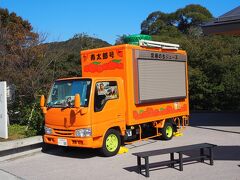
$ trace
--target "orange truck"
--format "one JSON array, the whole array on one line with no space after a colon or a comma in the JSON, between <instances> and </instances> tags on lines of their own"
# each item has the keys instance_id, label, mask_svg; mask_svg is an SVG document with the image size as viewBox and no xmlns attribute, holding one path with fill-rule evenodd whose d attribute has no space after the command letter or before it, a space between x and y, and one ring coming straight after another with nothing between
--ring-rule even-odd
<instances>
[{"instance_id":1,"label":"orange truck","mask_svg":"<svg viewBox=\"0 0 240 180\"><path fill-rule=\"evenodd\" d=\"M76 77L59 79L55 81L51 89L46 104L44 96L41 96L40 105L43 111L45 118L45 127L44 142L48 144L53 144L62 146L66 146L90 148L100 148L104 156L112 156L117 154L121 145L135 141L153 137L160 136L167 141L172 138L174 133L184 126L188 125L189 109L188 88L187 55L184 50L179 50L179 45L175 44L165 43L142 39L142 36L136 36L127 44L113 46L102 48L81 51L82 77Z\"/></svg>"}]
</instances>

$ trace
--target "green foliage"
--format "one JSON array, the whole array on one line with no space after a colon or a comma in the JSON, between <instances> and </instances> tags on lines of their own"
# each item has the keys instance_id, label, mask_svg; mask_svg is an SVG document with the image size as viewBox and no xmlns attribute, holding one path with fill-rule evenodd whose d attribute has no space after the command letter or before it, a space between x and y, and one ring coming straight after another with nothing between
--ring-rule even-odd
<instances>
[{"instance_id":1,"label":"green foliage","mask_svg":"<svg viewBox=\"0 0 240 180\"><path fill-rule=\"evenodd\" d=\"M187 5L186 7L179 9L175 12L169 14L158 11L152 13L142 22L141 27L141 33L143 34L156 35L168 34L170 36L179 36L179 31L186 34L193 33L192 31L195 30L196 33L198 29L198 28L203 22L207 21L212 18L212 16L210 12L205 8L199 5L198 5L190 4L192 5ZM197 32L200 33L202 32Z\"/></svg>"},{"instance_id":2,"label":"green foliage","mask_svg":"<svg viewBox=\"0 0 240 180\"><path fill-rule=\"evenodd\" d=\"M23 102L19 103L19 101L15 101L18 103L14 103L12 106L8 107L9 111L10 121L11 125L13 123L18 124L22 126L26 126L26 131L25 135L30 136L30 134L38 135L42 134L43 130L43 124L44 120L43 117L42 112L39 106L39 99L36 100L36 103L34 99L32 99L28 101L30 102Z\"/></svg>"},{"instance_id":3,"label":"green foliage","mask_svg":"<svg viewBox=\"0 0 240 180\"><path fill-rule=\"evenodd\" d=\"M190 27L194 27L198 26L212 18L212 14L205 8L199 5L198 5L190 4L192 5L187 5L185 8L179 9L173 14L174 20L173 19L173 24L177 25L178 29L182 32L187 33Z\"/></svg>"},{"instance_id":4,"label":"green foliage","mask_svg":"<svg viewBox=\"0 0 240 180\"><path fill-rule=\"evenodd\" d=\"M24 106L21 112L22 114L23 119L22 123L25 124L27 124L28 128L30 131L35 133L36 134L42 134L43 132L43 116L41 110L39 106L39 103L36 102L28 105L26 105Z\"/></svg>"},{"instance_id":5,"label":"green foliage","mask_svg":"<svg viewBox=\"0 0 240 180\"><path fill-rule=\"evenodd\" d=\"M46 57L48 59L54 59L50 65L49 71L51 71L52 76L51 81L52 81L58 78L74 76L81 76L80 52L82 50L91 49L109 46L109 45L111 45L106 42L96 38L91 37L83 33L78 34L74 35L74 37L64 42L57 42L53 43L45 44L48 48L47 54Z\"/></svg>"},{"instance_id":6,"label":"green foliage","mask_svg":"<svg viewBox=\"0 0 240 180\"><path fill-rule=\"evenodd\" d=\"M35 32L33 32L31 24L14 13L9 13L7 9L0 9L0 79L16 86L16 97L15 102L8 107L10 119L10 123L17 123L22 126L26 126L25 135L30 136L43 133L43 117L39 105L39 99L41 94L47 94L53 81L58 78L64 77L77 76L81 76L80 54L80 50L109 46L108 43L99 39L90 37L85 34L77 34L71 39L67 41L43 44L44 40L44 36Z\"/></svg>"},{"instance_id":7,"label":"green foliage","mask_svg":"<svg viewBox=\"0 0 240 180\"><path fill-rule=\"evenodd\" d=\"M36 134L35 130L27 129L27 126L22 125L18 124L13 124L9 126L8 129L8 136L9 136L8 140L12 140L25 138L28 137L35 136Z\"/></svg>"},{"instance_id":8,"label":"green foliage","mask_svg":"<svg viewBox=\"0 0 240 180\"><path fill-rule=\"evenodd\" d=\"M129 34L128 35L124 34L122 35L118 35L116 41L115 40L115 45L125 44L125 42L126 44L125 39Z\"/></svg>"},{"instance_id":9,"label":"green foliage","mask_svg":"<svg viewBox=\"0 0 240 180\"><path fill-rule=\"evenodd\" d=\"M25 138L26 136L25 131L26 133L26 126L24 126L17 124L13 124L8 127L8 131L9 139L13 140L14 139L18 139Z\"/></svg>"}]
</instances>

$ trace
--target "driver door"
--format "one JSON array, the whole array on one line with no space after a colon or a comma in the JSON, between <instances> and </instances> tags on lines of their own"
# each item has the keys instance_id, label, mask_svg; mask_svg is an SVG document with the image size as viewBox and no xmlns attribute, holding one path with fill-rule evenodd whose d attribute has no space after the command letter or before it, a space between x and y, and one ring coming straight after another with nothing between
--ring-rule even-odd
<instances>
[{"instance_id":1,"label":"driver door","mask_svg":"<svg viewBox=\"0 0 240 180\"><path fill-rule=\"evenodd\" d=\"M123 104L119 101L123 99L124 98L120 98L119 89L117 81L98 81L95 86L94 105L94 112L92 117L93 131L92 130L94 136L103 136L103 135L109 128L117 126L122 127L125 121L124 118L124 108L120 106Z\"/></svg>"}]
</instances>

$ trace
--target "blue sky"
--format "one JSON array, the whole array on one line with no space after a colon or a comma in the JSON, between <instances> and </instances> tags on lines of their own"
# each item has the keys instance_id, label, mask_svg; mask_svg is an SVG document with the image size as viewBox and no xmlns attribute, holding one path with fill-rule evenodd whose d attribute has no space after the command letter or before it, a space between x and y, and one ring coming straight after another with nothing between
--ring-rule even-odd
<instances>
[{"instance_id":1,"label":"blue sky","mask_svg":"<svg viewBox=\"0 0 240 180\"><path fill-rule=\"evenodd\" d=\"M37 32L47 33L49 41L59 41L66 40L74 36L74 34L83 32L95 37L100 38L112 44L114 43L118 35L127 34L135 34L140 33L140 24L152 11L161 11L167 13L174 12L176 9L181 8L189 4L199 4L209 9L213 16L217 17L240 5L239 0L158 0L121 0L119 1L109 0L36 0L0 0L0 8L6 8L11 12L15 12L20 16L29 21Z\"/></svg>"}]
</instances>

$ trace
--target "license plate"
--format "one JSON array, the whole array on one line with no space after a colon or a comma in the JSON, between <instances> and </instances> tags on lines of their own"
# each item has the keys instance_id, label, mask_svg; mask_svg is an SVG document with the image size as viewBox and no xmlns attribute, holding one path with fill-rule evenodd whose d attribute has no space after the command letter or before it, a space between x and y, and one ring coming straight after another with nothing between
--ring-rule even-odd
<instances>
[{"instance_id":1,"label":"license plate","mask_svg":"<svg viewBox=\"0 0 240 180\"><path fill-rule=\"evenodd\" d=\"M67 140L62 138L58 138L58 145L63 146L67 146Z\"/></svg>"}]
</instances>

